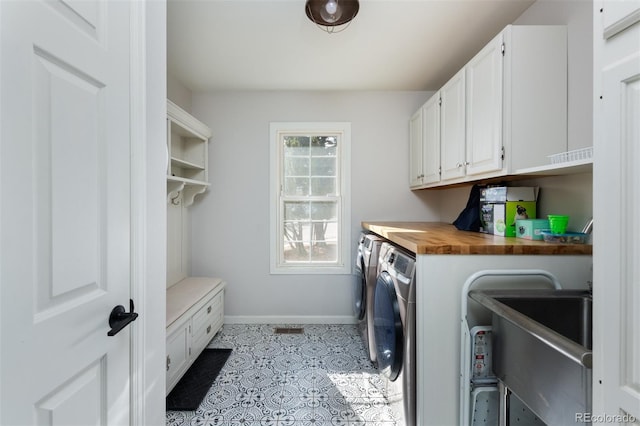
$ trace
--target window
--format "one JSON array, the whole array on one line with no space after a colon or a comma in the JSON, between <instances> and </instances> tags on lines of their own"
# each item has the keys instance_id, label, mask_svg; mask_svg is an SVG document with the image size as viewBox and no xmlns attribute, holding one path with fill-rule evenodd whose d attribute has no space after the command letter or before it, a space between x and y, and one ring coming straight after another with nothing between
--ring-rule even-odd
<instances>
[{"instance_id":1,"label":"window","mask_svg":"<svg viewBox=\"0 0 640 426\"><path fill-rule=\"evenodd\" d=\"M349 195L350 123L271 123L271 273L323 273L350 274L350 199Z\"/></svg>"}]
</instances>

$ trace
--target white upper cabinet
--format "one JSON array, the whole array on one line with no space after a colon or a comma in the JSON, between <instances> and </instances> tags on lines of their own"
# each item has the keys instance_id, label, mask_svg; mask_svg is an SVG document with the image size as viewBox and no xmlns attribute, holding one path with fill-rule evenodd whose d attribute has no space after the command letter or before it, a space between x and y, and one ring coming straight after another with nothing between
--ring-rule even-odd
<instances>
[{"instance_id":1,"label":"white upper cabinet","mask_svg":"<svg viewBox=\"0 0 640 426\"><path fill-rule=\"evenodd\" d=\"M467 175L476 175L488 172L500 171L502 167L502 133L503 111L503 57L502 52L504 32L497 36L474 57L467 65L464 70L466 77L466 155L465 162Z\"/></svg>"},{"instance_id":2,"label":"white upper cabinet","mask_svg":"<svg viewBox=\"0 0 640 426\"><path fill-rule=\"evenodd\" d=\"M440 122L439 95L437 92L413 115L410 121L410 187L416 189L421 188L427 185L439 182L440 178L440 160L439 156L440 142Z\"/></svg>"},{"instance_id":3,"label":"white upper cabinet","mask_svg":"<svg viewBox=\"0 0 640 426\"><path fill-rule=\"evenodd\" d=\"M411 118L410 151L411 188L418 189L438 185L446 180L450 180L464 177L465 149L465 103L464 73L462 69L439 91L434 94Z\"/></svg>"},{"instance_id":4,"label":"white upper cabinet","mask_svg":"<svg viewBox=\"0 0 640 426\"><path fill-rule=\"evenodd\" d=\"M550 164L549 155L566 152L568 148L567 122L568 98L567 29L563 26L509 26L504 32L505 52L504 56L503 97L503 145L505 149L505 157L504 174L519 174L525 170Z\"/></svg>"},{"instance_id":5,"label":"white upper cabinet","mask_svg":"<svg viewBox=\"0 0 640 426\"><path fill-rule=\"evenodd\" d=\"M440 91L441 96L440 127L440 142L441 178L443 182L454 179L463 178L465 175L466 158L465 153L465 130L466 126L465 119L465 74L464 69L459 71L456 75L445 84Z\"/></svg>"},{"instance_id":6,"label":"white upper cabinet","mask_svg":"<svg viewBox=\"0 0 640 426\"><path fill-rule=\"evenodd\" d=\"M475 56L447 83L438 92L441 100L439 121L436 125L440 134L440 144L437 149L423 145L423 158L440 153L441 180L423 181L415 189L521 174L550 164L549 156L567 151L567 35L565 26L517 26L509 25ZM427 135L431 130L424 126L422 133Z\"/></svg>"},{"instance_id":7,"label":"white upper cabinet","mask_svg":"<svg viewBox=\"0 0 640 426\"><path fill-rule=\"evenodd\" d=\"M565 26L509 26L498 35L466 65L467 89L467 175L481 178L517 174L523 170L548 165L550 155L567 151L567 35Z\"/></svg>"},{"instance_id":8,"label":"white upper cabinet","mask_svg":"<svg viewBox=\"0 0 640 426\"><path fill-rule=\"evenodd\" d=\"M423 184L423 170L422 166L423 150L423 144L422 140L423 136L423 109L421 106L413 115L410 120L410 146L409 181L411 189L419 187Z\"/></svg>"},{"instance_id":9,"label":"white upper cabinet","mask_svg":"<svg viewBox=\"0 0 640 426\"><path fill-rule=\"evenodd\" d=\"M423 168L423 184L430 184L440 182L440 145L441 133L440 120L441 118L439 106L439 96L436 94L427 101L423 107L423 154L422 158Z\"/></svg>"}]
</instances>

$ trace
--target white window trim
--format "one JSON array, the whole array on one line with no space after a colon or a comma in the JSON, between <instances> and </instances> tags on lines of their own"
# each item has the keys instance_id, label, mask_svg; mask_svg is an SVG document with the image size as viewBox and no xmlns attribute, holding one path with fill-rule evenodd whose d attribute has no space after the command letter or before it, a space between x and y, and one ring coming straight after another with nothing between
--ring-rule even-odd
<instances>
[{"instance_id":1,"label":"white window trim","mask_svg":"<svg viewBox=\"0 0 640 426\"><path fill-rule=\"evenodd\" d=\"M351 228L350 220L351 216L351 176L350 172L351 158L351 123L347 122L271 122L270 128L270 274L351 274ZM282 251L282 241L280 229L281 219L280 186L282 169L281 158L281 147L279 143L281 133L293 133L296 132L305 133L316 132L340 133L340 146L339 165L341 208L338 219L339 225L338 263L334 265L321 265L317 266L301 265L285 265L280 261L279 256Z\"/></svg>"}]
</instances>

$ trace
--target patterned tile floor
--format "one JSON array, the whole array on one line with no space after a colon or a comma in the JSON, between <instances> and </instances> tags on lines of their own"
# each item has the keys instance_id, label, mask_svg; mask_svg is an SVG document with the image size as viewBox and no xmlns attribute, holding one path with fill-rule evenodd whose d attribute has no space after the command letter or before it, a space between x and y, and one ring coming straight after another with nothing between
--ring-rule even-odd
<instances>
[{"instance_id":1,"label":"patterned tile floor","mask_svg":"<svg viewBox=\"0 0 640 426\"><path fill-rule=\"evenodd\" d=\"M274 328L283 325L225 325L208 347L215 348L232 348L233 352L198 409L192 412L167 411L166 425L212 426L217 425L311 426L348 425L371 426L396 426L396 418L387 402L382 378L369 360L356 326L352 325L304 325L304 334L274 334Z\"/></svg>"}]
</instances>

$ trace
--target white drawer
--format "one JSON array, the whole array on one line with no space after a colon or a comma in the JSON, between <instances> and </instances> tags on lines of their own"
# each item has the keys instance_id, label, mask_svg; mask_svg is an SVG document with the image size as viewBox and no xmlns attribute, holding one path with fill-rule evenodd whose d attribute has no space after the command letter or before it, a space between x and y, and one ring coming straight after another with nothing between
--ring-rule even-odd
<instances>
[{"instance_id":1,"label":"white drawer","mask_svg":"<svg viewBox=\"0 0 640 426\"><path fill-rule=\"evenodd\" d=\"M212 324L214 320L218 315L222 308L222 292L220 292L207 301L202 308L195 313L192 320L193 334L198 335L206 331L207 327Z\"/></svg>"},{"instance_id":2,"label":"white drawer","mask_svg":"<svg viewBox=\"0 0 640 426\"><path fill-rule=\"evenodd\" d=\"M192 342L193 350L197 353L207 345L221 327L223 320L223 293L220 292L206 303L193 317L192 328Z\"/></svg>"}]
</instances>

